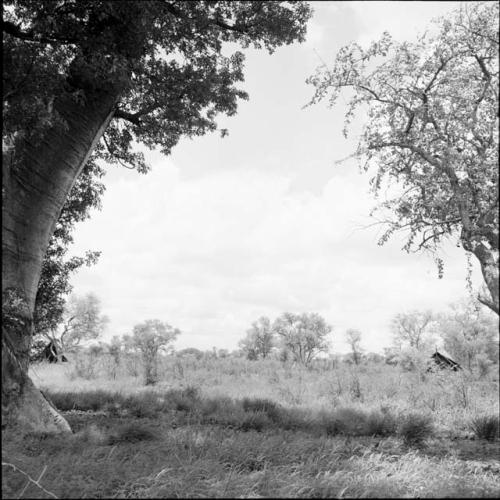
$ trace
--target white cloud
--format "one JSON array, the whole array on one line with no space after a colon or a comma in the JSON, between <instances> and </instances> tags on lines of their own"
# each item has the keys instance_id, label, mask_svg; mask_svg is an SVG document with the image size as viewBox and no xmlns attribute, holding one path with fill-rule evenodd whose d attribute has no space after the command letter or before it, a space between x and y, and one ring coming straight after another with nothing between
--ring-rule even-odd
<instances>
[{"instance_id":1,"label":"white cloud","mask_svg":"<svg viewBox=\"0 0 500 500\"><path fill-rule=\"evenodd\" d=\"M338 339L346 328L356 325L367 331L374 348L385 335L387 315L415 304L443 304L441 293L463 288L463 283L449 282L440 288L429 261L406 255L394 244L379 248L373 230L352 231L353 227L365 219L372 201L366 193L366 178L332 177L319 195L289 190L291 179L272 172L253 170L215 171L193 179L182 178L177 167L169 160L157 158L153 170L148 176L135 176L110 184L104 198L104 209L81 227L76 238L75 253L92 246L103 251L99 265L81 271L75 280L77 293L94 289L102 298L105 310L111 320L109 335L129 332L133 325L148 318L159 318L184 330L179 346L196 344L205 348L215 345L234 348L251 322L263 314L273 317L286 310L321 312L336 328Z\"/></svg>"},{"instance_id":2,"label":"white cloud","mask_svg":"<svg viewBox=\"0 0 500 500\"><path fill-rule=\"evenodd\" d=\"M462 250L449 246L445 278L439 281L431 258L401 252L402 242L395 240L382 247L377 246L377 229L355 230L368 222L366 216L374 201L367 193L367 178L350 162L332 167L334 161L352 153L356 143L342 139L343 103L331 110L319 105L302 110L313 90L303 82L319 61L312 47L327 59L342 45L361 36L371 39L386 28L394 34L410 32L413 21L423 27L441 8L438 2L360 2L317 2L307 45L283 47L270 56L263 51L248 51L246 88L251 100L242 104L238 115L227 120L231 135L222 142L215 134L179 143L169 160L158 153L146 152L154 171L145 176L122 170L110 170L102 210L77 229L74 252L78 254L89 248L103 250L98 265L80 270L74 281L76 293L95 291L103 300L104 311L111 319L108 335L128 333L137 322L156 317L182 329L177 346L234 348L253 320L264 314L273 318L284 311L317 311L334 325L334 348L346 349L342 340L345 328L358 327L364 332L365 346L376 350L389 342L388 323L393 314L412 308L441 308L465 294L465 260ZM481 281L476 269L474 280Z\"/></svg>"},{"instance_id":3,"label":"white cloud","mask_svg":"<svg viewBox=\"0 0 500 500\"><path fill-rule=\"evenodd\" d=\"M446 14L458 8L462 2L413 2L410 7L407 2L395 1L375 1L371 2L361 1L348 2L349 7L355 12L362 24L362 31L357 40L362 46L379 38L384 31L388 31L394 39L401 41L415 39L417 35L422 33L431 26L431 20Z\"/></svg>"}]
</instances>

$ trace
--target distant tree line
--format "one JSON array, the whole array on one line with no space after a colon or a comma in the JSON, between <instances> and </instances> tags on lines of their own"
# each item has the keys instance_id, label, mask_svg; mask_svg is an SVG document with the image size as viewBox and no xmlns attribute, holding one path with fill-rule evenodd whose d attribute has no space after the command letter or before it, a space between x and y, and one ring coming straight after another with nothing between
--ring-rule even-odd
<instances>
[{"instance_id":1,"label":"distant tree line","mask_svg":"<svg viewBox=\"0 0 500 500\"><path fill-rule=\"evenodd\" d=\"M285 312L272 322L268 317L263 316L253 323L250 329L248 329L245 338L240 341L239 346L249 360L265 359L275 350L279 351L280 359L284 360L291 359L306 366L310 365L320 352L327 352L329 347L328 336L333 329L318 313L308 313L296 314Z\"/></svg>"}]
</instances>

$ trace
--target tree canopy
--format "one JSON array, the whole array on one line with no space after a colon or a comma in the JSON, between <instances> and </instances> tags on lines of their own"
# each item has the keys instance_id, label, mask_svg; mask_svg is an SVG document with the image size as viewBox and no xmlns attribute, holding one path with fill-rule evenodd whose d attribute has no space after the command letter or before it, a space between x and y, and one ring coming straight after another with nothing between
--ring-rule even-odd
<instances>
[{"instance_id":1,"label":"tree canopy","mask_svg":"<svg viewBox=\"0 0 500 500\"><path fill-rule=\"evenodd\" d=\"M391 328L394 338L394 344L400 348L405 345L418 350L424 348L427 339L426 337L429 332L435 318L431 310L423 311L414 310L409 312L396 314L391 321Z\"/></svg>"},{"instance_id":2,"label":"tree canopy","mask_svg":"<svg viewBox=\"0 0 500 500\"><path fill-rule=\"evenodd\" d=\"M440 314L437 319L444 347L452 356L471 372L476 366L480 367L484 365L485 360L498 363L498 318L489 311L483 310L477 302L470 300L463 300L449 305L449 310Z\"/></svg>"},{"instance_id":3,"label":"tree canopy","mask_svg":"<svg viewBox=\"0 0 500 500\"><path fill-rule=\"evenodd\" d=\"M453 237L479 260L490 297L482 296L481 301L497 313L499 309L498 257L499 253L498 114L499 7L497 2L467 4L450 17L438 19L432 29L421 35L415 43L394 41L388 33L364 49L355 42L339 50L332 68L323 64L307 81L316 87L310 105L325 99L332 106L347 89L349 98L344 131L345 136L357 110L363 110L367 117L355 154L362 168L373 173L371 184L375 195L385 193L386 198L373 212L386 228L378 244L384 244L395 231L406 231L408 236L404 247L406 251L429 250L436 253L444 239ZM442 261L438 256L437 261L442 275Z\"/></svg>"},{"instance_id":4,"label":"tree canopy","mask_svg":"<svg viewBox=\"0 0 500 500\"><path fill-rule=\"evenodd\" d=\"M346 329L346 335L345 333L346 340L351 349L352 355L353 360L356 365L360 364L363 348L361 346L362 332L356 329Z\"/></svg>"},{"instance_id":5,"label":"tree canopy","mask_svg":"<svg viewBox=\"0 0 500 500\"><path fill-rule=\"evenodd\" d=\"M309 365L314 358L321 352L327 352L329 347L328 336L333 329L318 313L311 313L295 314L286 312L277 318L273 324L273 329L280 338L284 348L292 354L295 360L305 365Z\"/></svg>"},{"instance_id":6,"label":"tree canopy","mask_svg":"<svg viewBox=\"0 0 500 500\"><path fill-rule=\"evenodd\" d=\"M178 336L181 333L179 329L173 327L157 319L144 321L134 326L132 336L126 335L123 338L124 343L127 348L140 353L143 360L145 371L145 379L146 385L155 384L158 378L157 371L157 362L160 351L166 352L172 348L171 344Z\"/></svg>"},{"instance_id":7,"label":"tree canopy","mask_svg":"<svg viewBox=\"0 0 500 500\"><path fill-rule=\"evenodd\" d=\"M4 126L3 133L4 144L13 148L25 139L41 140L46 129L64 120L57 110L56 100L66 94L83 103L93 90L110 85L113 79L128 78L112 120L72 189L60 215L44 259L37 295L34 320L36 334L55 329L60 321L66 295L71 291L69 277L78 267L96 262L98 251L65 260L74 224L88 217L90 207L99 208L104 185L102 181L104 170L97 160L120 164L146 173L147 169L142 153L133 152L133 143L141 142L150 147L158 145L167 154L182 136L200 135L216 129L215 116L220 113L235 114L238 97L246 100L247 94L234 86L243 79L244 55L239 51L223 56L223 42L238 42L243 46L265 47L272 52L277 45L303 39L306 21L312 12L306 4L247 2L80 1L42 2L17 0L4 2L3 95Z\"/></svg>"},{"instance_id":8,"label":"tree canopy","mask_svg":"<svg viewBox=\"0 0 500 500\"><path fill-rule=\"evenodd\" d=\"M251 328L247 330L247 334L245 338L240 341L239 345L248 358L254 360L260 358L264 358L268 357L274 344L274 332L269 317L262 316L258 320L253 322Z\"/></svg>"},{"instance_id":9,"label":"tree canopy","mask_svg":"<svg viewBox=\"0 0 500 500\"><path fill-rule=\"evenodd\" d=\"M45 129L61 119L53 102L64 93L82 102L94 90L123 82L120 98L113 116L94 154L110 162L121 162L141 171L147 170L142 153L132 151L134 141L150 147L158 146L167 155L182 136L196 136L217 129L216 116L222 113L230 116L236 113L238 99L247 99L247 94L234 85L243 80L244 54L236 50L229 54L223 49L225 42L237 43L243 47L265 48L270 52L280 45L303 40L311 9L305 2L253 2L225 1L203 2L131 1L49 1L9 0L4 3L4 78L3 82L4 134L10 141L42 136Z\"/></svg>"},{"instance_id":10,"label":"tree canopy","mask_svg":"<svg viewBox=\"0 0 500 500\"><path fill-rule=\"evenodd\" d=\"M13 423L21 415L28 426L68 432L69 425L44 398L29 378L28 368L35 304L44 258L59 217L74 185L88 161L105 160L109 163L118 162L143 172L147 170L143 155L134 149L135 142L168 154L182 136L191 137L215 130L217 115L235 115L238 101L248 97L237 85L243 80L244 55L234 46L264 48L271 52L278 46L303 40L311 10L305 2L253 2L136 0L114 1L104 0L58 1L6 0L3 5L3 131L2 304L9 321L2 334L2 411Z\"/></svg>"}]
</instances>

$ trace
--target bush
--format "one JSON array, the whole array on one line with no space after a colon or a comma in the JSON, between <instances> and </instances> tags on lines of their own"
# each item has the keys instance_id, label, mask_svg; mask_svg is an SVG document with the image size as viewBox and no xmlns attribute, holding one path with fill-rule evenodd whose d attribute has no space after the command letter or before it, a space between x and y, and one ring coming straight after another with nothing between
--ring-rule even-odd
<instances>
[{"instance_id":1,"label":"bush","mask_svg":"<svg viewBox=\"0 0 500 500\"><path fill-rule=\"evenodd\" d=\"M283 414L283 409L277 404L271 400L262 398L243 398L242 405L245 412L261 412L265 413L270 420L278 424L282 423L284 415Z\"/></svg>"},{"instance_id":2,"label":"bush","mask_svg":"<svg viewBox=\"0 0 500 500\"><path fill-rule=\"evenodd\" d=\"M198 409L201 409L202 405L200 399L200 392L198 388L190 386L185 389L181 391L170 391L166 395L168 399L171 399L173 406L176 411L185 412L187 413L194 412Z\"/></svg>"},{"instance_id":3,"label":"bush","mask_svg":"<svg viewBox=\"0 0 500 500\"><path fill-rule=\"evenodd\" d=\"M139 418L154 418L159 413L163 411L166 403L159 401L158 394L148 391L143 393L129 396L123 400L122 406L133 416Z\"/></svg>"},{"instance_id":4,"label":"bush","mask_svg":"<svg viewBox=\"0 0 500 500\"><path fill-rule=\"evenodd\" d=\"M142 441L152 440L156 439L156 435L150 428L144 427L138 424L130 424L119 429L115 434L111 435L108 439L108 444L112 445L122 443L134 443Z\"/></svg>"},{"instance_id":5,"label":"bush","mask_svg":"<svg viewBox=\"0 0 500 500\"><path fill-rule=\"evenodd\" d=\"M261 411L246 413L244 417L239 426L239 428L243 431L255 430L260 432L271 425L271 422L268 417L266 413Z\"/></svg>"},{"instance_id":6,"label":"bush","mask_svg":"<svg viewBox=\"0 0 500 500\"><path fill-rule=\"evenodd\" d=\"M322 416L324 428L328 436L331 436L339 434L354 436L365 435L367 432L367 416L363 411L351 408L339 408L331 415L323 414Z\"/></svg>"},{"instance_id":7,"label":"bush","mask_svg":"<svg viewBox=\"0 0 500 500\"><path fill-rule=\"evenodd\" d=\"M433 432L433 423L430 416L416 413L411 413L404 416L398 425L397 434L407 445L421 445L427 438L432 436Z\"/></svg>"},{"instance_id":8,"label":"bush","mask_svg":"<svg viewBox=\"0 0 500 500\"><path fill-rule=\"evenodd\" d=\"M485 415L483 416L478 416L472 419L470 426L475 435L480 439L493 440L499 436L500 432L500 421L498 415Z\"/></svg>"},{"instance_id":9,"label":"bush","mask_svg":"<svg viewBox=\"0 0 500 500\"><path fill-rule=\"evenodd\" d=\"M366 422L366 430L368 435L372 435L385 436L394 435L397 430L397 422L395 416L388 412L372 411L367 415Z\"/></svg>"},{"instance_id":10,"label":"bush","mask_svg":"<svg viewBox=\"0 0 500 500\"><path fill-rule=\"evenodd\" d=\"M120 393L104 391L105 390L94 390L96 391L74 392L45 392L46 397L51 401L58 410L63 411L77 410L86 411L96 411L105 409L108 406L119 401L123 401L123 397Z\"/></svg>"}]
</instances>

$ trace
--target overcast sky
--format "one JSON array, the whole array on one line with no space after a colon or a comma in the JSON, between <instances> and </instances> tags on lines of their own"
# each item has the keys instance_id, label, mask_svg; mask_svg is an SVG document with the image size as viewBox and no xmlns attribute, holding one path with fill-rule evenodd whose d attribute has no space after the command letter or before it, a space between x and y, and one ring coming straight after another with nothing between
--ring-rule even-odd
<instances>
[{"instance_id":1,"label":"overcast sky","mask_svg":"<svg viewBox=\"0 0 500 500\"><path fill-rule=\"evenodd\" d=\"M414 309L440 309L466 295L466 261L464 251L450 244L445 249L445 276L440 281L431 256L404 253L400 237L379 248L377 244L378 229L359 229L371 222L367 214L375 202L368 192L368 177L360 173L354 161L334 164L354 151L355 138L346 140L342 134L344 105L330 109L322 104L303 109L314 89L304 81L322 61L332 62L338 49L353 40L365 45L387 29L397 40L410 39L427 28L429 20L457 8L460 2L312 2L315 12L309 24L307 42L278 49L272 56L263 51L247 50L244 88L250 95L249 101L241 102L236 117L220 119L221 126L229 128L229 135L222 140L218 133L191 140L183 139L169 157L144 150L153 171L146 175L109 165L102 210L77 227L73 252L78 255L89 249L103 251L98 265L80 270L73 280L75 294L94 292L102 299L103 312L111 318L105 339L131 332L134 325L147 319L161 319L182 330L175 347L220 348L234 349L251 323L263 314L273 319L283 312L319 312L332 326L332 352L345 352L344 334L347 328L361 329L365 348L375 352L390 344L389 321L396 313ZM474 284L481 284L480 274L474 262Z\"/></svg>"}]
</instances>

